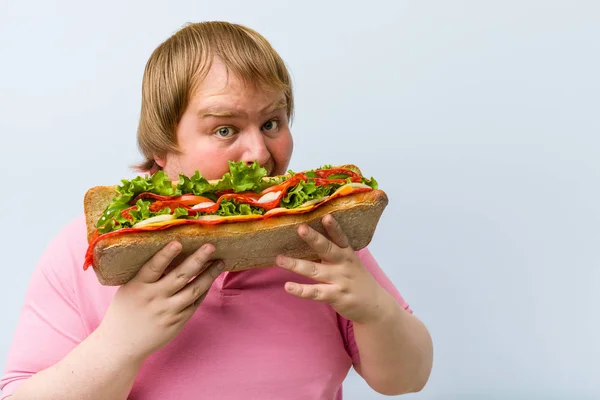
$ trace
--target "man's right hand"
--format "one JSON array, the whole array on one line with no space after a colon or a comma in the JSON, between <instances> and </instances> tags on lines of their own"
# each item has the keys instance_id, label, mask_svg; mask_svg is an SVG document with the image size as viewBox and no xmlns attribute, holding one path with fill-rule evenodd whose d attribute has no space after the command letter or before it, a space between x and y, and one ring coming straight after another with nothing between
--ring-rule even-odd
<instances>
[{"instance_id":1,"label":"man's right hand","mask_svg":"<svg viewBox=\"0 0 600 400\"><path fill-rule=\"evenodd\" d=\"M204 245L180 264L166 272L170 265L181 250L181 244L173 241L162 249L142 267L136 276L118 289L96 333L102 341L106 341L112 349L141 362L151 354L165 346L178 334L206 296L211 285L223 270L223 261L209 261L215 249L211 244Z\"/></svg>"}]
</instances>

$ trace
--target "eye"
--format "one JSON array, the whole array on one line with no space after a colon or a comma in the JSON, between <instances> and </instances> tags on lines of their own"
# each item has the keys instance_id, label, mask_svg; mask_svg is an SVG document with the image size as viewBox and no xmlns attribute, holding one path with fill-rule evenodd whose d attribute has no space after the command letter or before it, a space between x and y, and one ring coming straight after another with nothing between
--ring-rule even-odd
<instances>
[{"instance_id":1,"label":"eye","mask_svg":"<svg viewBox=\"0 0 600 400\"><path fill-rule=\"evenodd\" d=\"M228 138L234 135L235 133L234 129L231 127L222 127L218 129L217 128L216 135L222 138Z\"/></svg>"},{"instance_id":2,"label":"eye","mask_svg":"<svg viewBox=\"0 0 600 400\"><path fill-rule=\"evenodd\" d=\"M277 130L279 126L279 122L276 120L268 120L263 126L263 130L269 132Z\"/></svg>"}]
</instances>

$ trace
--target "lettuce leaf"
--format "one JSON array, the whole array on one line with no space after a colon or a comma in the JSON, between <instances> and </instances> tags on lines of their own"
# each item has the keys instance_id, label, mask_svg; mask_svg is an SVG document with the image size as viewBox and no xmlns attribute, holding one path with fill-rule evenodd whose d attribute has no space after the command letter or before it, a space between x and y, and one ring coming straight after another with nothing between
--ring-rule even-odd
<instances>
[{"instance_id":1,"label":"lettuce leaf","mask_svg":"<svg viewBox=\"0 0 600 400\"><path fill-rule=\"evenodd\" d=\"M238 162L229 161L230 171L223 175L222 179L217 182L213 187L211 191L232 190L237 193L247 191L251 191L258 192L262 190L263 184L263 179L267 174L266 169L260 166L256 160L251 166L242 161Z\"/></svg>"},{"instance_id":2,"label":"lettuce leaf","mask_svg":"<svg viewBox=\"0 0 600 400\"><path fill-rule=\"evenodd\" d=\"M159 195L168 196L176 196L181 194L180 190L173 187L170 179L164 171L160 170L151 176L139 176L131 180L121 180L121 184L116 189L117 196L112 200L116 203L128 203L141 193L146 192L151 192Z\"/></svg>"},{"instance_id":3,"label":"lettuce leaf","mask_svg":"<svg viewBox=\"0 0 600 400\"><path fill-rule=\"evenodd\" d=\"M250 166L243 162L235 163L229 161L231 180L231 185L235 192L251 191L252 190L256 191L257 189L262 187L262 180L267 174L266 168L261 167L256 161Z\"/></svg>"},{"instance_id":4,"label":"lettuce leaf","mask_svg":"<svg viewBox=\"0 0 600 400\"><path fill-rule=\"evenodd\" d=\"M260 166L256 160L251 166L242 161L238 162L229 161L229 172L225 173L218 182L211 184L196 171L190 179L181 174L178 188L184 193L192 193L196 195L204 195L220 191L232 190L237 193L247 191L260 192L264 186L263 178L267 175L266 169Z\"/></svg>"},{"instance_id":5,"label":"lettuce leaf","mask_svg":"<svg viewBox=\"0 0 600 400\"><path fill-rule=\"evenodd\" d=\"M319 186L315 185L314 181L309 179L307 182L302 181L290 189L280 202L280 206L286 208L290 209L299 207L307 201L327 196L331 194L342 185L337 184L333 184L325 186Z\"/></svg>"},{"instance_id":6,"label":"lettuce leaf","mask_svg":"<svg viewBox=\"0 0 600 400\"><path fill-rule=\"evenodd\" d=\"M177 189L181 191L181 194L192 194L200 196L207 192L211 192L211 185L205 178L200 175L199 171L196 170L194 174L190 178L182 174L179 174L179 181L177 185Z\"/></svg>"},{"instance_id":7,"label":"lettuce leaf","mask_svg":"<svg viewBox=\"0 0 600 400\"><path fill-rule=\"evenodd\" d=\"M176 218L183 217L187 217L188 215L188 211L186 208L178 207L174 210L174 212L173 213L175 217Z\"/></svg>"},{"instance_id":8,"label":"lettuce leaf","mask_svg":"<svg viewBox=\"0 0 600 400\"><path fill-rule=\"evenodd\" d=\"M260 186L256 192L261 192L265 189L270 187L279 185L285 181L290 178L287 176L279 176L275 177L271 177L263 180Z\"/></svg>"},{"instance_id":9,"label":"lettuce leaf","mask_svg":"<svg viewBox=\"0 0 600 400\"><path fill-rule=\"evenodd\" d=\"M377 190L378 188L378 182L372 177L369 179L364 178L366 177L362 177L362 183L367 185L371 187L373 190Z\"/></svg>"},{"instance_id":10,"label":"lettuce leaf","mask_svg":"<svg viewBox=\"0 0 600 400\"><path fill-rule=\"evenodd\" d=\"M264 209L246 204L242 203L239 203L234 200L228 199L223 199L220 204L218 209L213 215L226 216L251 215L253 214L262 215L266 212Z\"/></svg>"}]
</instances>

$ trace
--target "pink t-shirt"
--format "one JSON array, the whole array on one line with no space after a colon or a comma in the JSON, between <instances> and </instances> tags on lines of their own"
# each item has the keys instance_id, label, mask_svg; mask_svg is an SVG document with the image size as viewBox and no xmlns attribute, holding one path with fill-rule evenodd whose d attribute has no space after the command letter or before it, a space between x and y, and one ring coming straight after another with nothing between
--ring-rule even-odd
<instances>
[{"instance_id":1,"label":"pink t-shirt","mask_svg":"<svg viewBox=\"0 0 600 400\"><path fill-rule=\"evenodd\" d=\"M317 302L298 299L283 291L285 281L309 282L304 278L277 267L223 273L212 286L205 300L177 337L163 349L150 356L142 366L128 399L135 400L182 400L202 398L213 399L342 399L342 382L353 364L359 363L358 351L354 340L352 323L338 315L330 306ZM82 267L87 246L85 221L82 215L66 227L49 245L33 274L7 361L5 373L0 382L3 399L12 393L23 380L59 361L99 325L117 288L100 286L92 269L83 272ZM365 265L384 288L391 292L407 311L411 311L391 282L381 270L367 249L357 252Z\"/></svg>"}]
</instances>

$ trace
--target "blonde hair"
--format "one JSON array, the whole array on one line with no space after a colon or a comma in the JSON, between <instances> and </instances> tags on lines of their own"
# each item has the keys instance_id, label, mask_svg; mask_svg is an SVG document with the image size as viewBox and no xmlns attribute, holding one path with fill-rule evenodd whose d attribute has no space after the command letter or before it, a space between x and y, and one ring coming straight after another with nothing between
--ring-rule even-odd
<instances>
[{"instance_id":1,"label":"blonde hair","mask_svg":"<svg viewBox=\"0 0 600 400\"><path fill-rule=\"evenodd\" d=\"M151 55L146 65L143 78L141 110L137 136L138 148L146 160L132 167L142 172L158 168L154 156L163 157L169 152L180 153L177 143L176 128L194 91L209 71L214 57L219 57L228 69L244 81L266 89L280 90L284 93L287 104L287 115L290 120L293 115L293 97L291 80L287 69L283 61L265 38L257 32L247 27L226 22L214 21L188 24L157 47Z\"/></svg>"}]
</instances>

